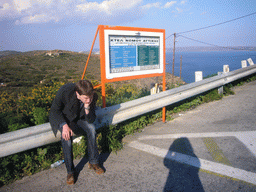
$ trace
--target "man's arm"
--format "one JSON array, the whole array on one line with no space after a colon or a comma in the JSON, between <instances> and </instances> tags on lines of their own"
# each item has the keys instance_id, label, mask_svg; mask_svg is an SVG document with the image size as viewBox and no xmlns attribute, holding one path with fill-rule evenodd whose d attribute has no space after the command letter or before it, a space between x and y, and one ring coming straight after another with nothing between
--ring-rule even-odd
<instances>
[{"instance_id":1,"label":"man's arm","mask_svg":"<svg viewBox=\"0 0 256 192\"><path fill-rule=\"evenodd\" d=\"M96 110L96 104L98 97L97 93L94 93L93 99L90 105L88 106L84 106L87 120L89 123L93 123L95 121L96 117L95 108Z\"/></svg>"},{"instance_id":2,"label":"man's arm","mask_svg":"<svg viewBox=\"0 0 256 192\"><path fill-rule=\"evenodd\" d=\"M63 112L62 112L65 106L63 96L63 86L57 93L55 98L52 104L50 113L50 117L54 123L55 127L56 125L58 129L61 129L62 125L66 124L66 121L64 117Z\"/></svg>"}]
</instances>

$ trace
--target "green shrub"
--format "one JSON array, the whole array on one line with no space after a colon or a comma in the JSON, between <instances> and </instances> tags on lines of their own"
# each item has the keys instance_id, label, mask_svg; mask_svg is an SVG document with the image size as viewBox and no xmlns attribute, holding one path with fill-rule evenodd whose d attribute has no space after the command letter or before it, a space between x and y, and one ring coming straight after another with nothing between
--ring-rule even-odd
<instances>
[{"instance_id":1,"label":"green shrub","mask_svg":"<svg viewBox=\"0 0 256 192\"><path fill-rule=\"evenodd\" d=\"M206 95L202 96L202 102L206 103L216 100L220 100L222 97L222 95L218 94L218 90L216 89L214 90L213 90L207 93Z\"/></svg>"},{"instance_id":2,"label":"green shrub","mask_svg":"<svg viewBox=\"0 0 256 192\"><path fill-rule=\"evenodd\" d=\"M99 147L100 151L105 152L117 151L118 150L122 148L122 146L121 139L123 134L119 128L115 125L112 125L103 127L99 130L98 139Z\"/></svg>"},{"instance_id":3,"label":"green shrub","mask_svg":"<svg viewBox=\"0 0 256 192\"><path fill-rule=\"evenodd\" d=\"M24 124L16 123L14 124L9 124L8 127L8 132L10 132L15 131L20 129L29 127L29 124L23 123Z\"/></svg>"},{"instance_id":4,"label":"green shrub","mask_svg":"<svg viewBox=\"0 0 256 192\"><path fill-rule=\"evenodd\" d=\"M82 138L79 143L73 143L73 157L76 158L80 158L84 156L86 154L87 150L87 137L86 139L83 135Z\"/></svg>"},{"instance_id":5,"label":"green shrub","mask_svg":"<svg viewBox=\"0 0 256 192\"><path fill-rule=\"evenodd\" d=\"M21 114L18 114L12 111L12 112L5 113L1 113L0 116L0 134L6 133L7 132L16 131L16 130L28 127L31 125L26 117Z\"/></svg>"},{"instance_id":6,"label":"green shrub","mask_svg":"<svg viewBox=\"0 0 256 192\"><path fill-rule=\"evenodd\" d=\"M38 125L48 122L48 113L46 109L45 108L37 107L39 108L35 108L32 113L33 117L33 119L31 121L35 123L35 125Z\"/></svg>"},{"instance_id":7,"label":"green shrub","mask_svg":"<svg viewBox=\"0 0 256 192\"><path fill-rule=\"evenodd\" d=\"M37 151L37 157L36 155L35 160L39 161L38 162L38 167L43 170L44 169L49 168L51 164L50 158L49 160L46 156L47 152L47 148L41 149L43 148L38 148Z\"/></svg>"},{"instance_id":8,"label":"green shrub","mask_svg":"<svg viewBox=\"0 0 256 192\"><path fill-rule=\"evenodd\" d=\"M231 90L231 86L224 86L223 91L223 95L226 95L224 96L229 95L234 95L235 94L234 91Z\"/></svg>"},{"instance_id":9,"label":"green shrub","mask_svg":"<svg viewBox=\"0 0 256 192\"><path fill-rule=\"evenodd\" d=\"M8 123L6 119L6 113L0 113L0 134L2 134L8 132Z\"/></svg>"},{"instance_id":10,"label":"green shrub","mask_svg":"<svg viewBox=\"0 0 256 192\"><path fill-rule=\"evenodd\" d=\"M12 182L25 176L31 175L45 169L49 168L51 163L55 162L61 159L63 159L63 153L60 142L50 144L42 148L33 149L23 152L5 157L2 157L0 163L0 187L4 185L6 185Z\"/></svg>"},{"instance_id":11,"label":"green shrub","mask_svg":"<svg viewBox=\"0 0 256 192\"><path fill-rule=\"evenodd\" d=\"M22 170L23 170L23 174L26 175L33 175L31 174L35 173L36 167L37 167L35 161L33 161L33 156L34 158L33 154L31 155L24 154L24 158L23 162L24 162L23 164L24 166ZM17 173L16 177L18 178L19 176Z\"/></svg>"}]
</instances>

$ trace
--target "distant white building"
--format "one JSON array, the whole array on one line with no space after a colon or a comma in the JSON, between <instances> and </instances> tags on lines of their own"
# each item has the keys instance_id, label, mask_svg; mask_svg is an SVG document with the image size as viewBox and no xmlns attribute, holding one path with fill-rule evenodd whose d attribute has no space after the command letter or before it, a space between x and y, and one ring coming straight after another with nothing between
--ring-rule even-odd
<instances>
[{"instance_id":1,"label":"distant white building","mask_svg":"<svg viewBox=\"0 0 256 192\"><path fill-rule=\"evenodd\" d=\"M49 52L47 53L46 54L46 55L51 56L53 55L51 54L53 53Z\"/></svg>"},{"instance_id":2,"label":"distant white building","mask_svg":"<svg viewBox=\"0 0 256 192\"><path fill-rule=\"evenodd\" d=\"M59 56L61 54L57 52L51 53L53 52L48 52L45 54L52 57L57 56Z\"/></svg>"}]
</instances>

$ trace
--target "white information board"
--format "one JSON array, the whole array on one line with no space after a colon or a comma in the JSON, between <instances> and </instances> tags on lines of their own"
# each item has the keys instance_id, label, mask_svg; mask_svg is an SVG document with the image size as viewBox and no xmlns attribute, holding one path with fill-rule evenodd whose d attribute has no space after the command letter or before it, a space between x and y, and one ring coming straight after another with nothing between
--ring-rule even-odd
<instances>
[{"instance_id":1,"label":"white information board","mask_svg":"<svg viewBox=\"0 0 256 192\"><path fill-rule=\"evenodd\" d=\"M104 30L105 48L105 62L106 78L109 79L121 77L152 74L155 73L163 73L163 56L164 52L163 47L164 44L163 33L159 32L132 31L119 30Z\"/></svg>"}]
</instances>

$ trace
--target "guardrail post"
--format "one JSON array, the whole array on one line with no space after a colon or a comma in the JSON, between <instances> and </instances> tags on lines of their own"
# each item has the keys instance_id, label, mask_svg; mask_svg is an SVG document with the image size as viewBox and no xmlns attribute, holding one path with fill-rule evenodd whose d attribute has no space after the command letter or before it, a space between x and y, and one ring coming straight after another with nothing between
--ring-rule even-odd
<instances>
[{"instance_id":1,"label":"guardrail post","mask_svg":"<svg viewBox=\"0 0 256 192\"><path fill-rule=\"evenodd\" d=\"M218 94L221 95L223 94L223 86L222 86L218 88ZM218 72L218 76L222 75L224 73L222 72Z\"/></svg>"},{"instance_id":2,"label":"guardrail post","mask_svg":"<svg viewBox=\"0 0 256 192\"><path fill-rule=\"evenodd\" d=\"M203 72L201 71L196 71L195 74L195 82L201 81L203 78Z\"/></svg>"},{"instance_id":3,"label":"guardrail post","mask_svg":"<svg viewBox=\"0 0 256 192\"><path fill-rule=\"evenodd\" d=\"M228 73L229 71L229 65L223 65L223 72L218 72L218 75L222 75L224 73ZM218 94L221 95L223 94L223 86L222 86L218 88Z\"/></svg>"},{"instance_id":4,"label":"guardrail post","mask_svg":"<svg viewBox=\"0 0 256 192\"><path fill-rule=\"evenodd\" d=\"M158 93L160 93L160 91L158 83L154 84L156 85L153 85L150 91L151 93L151 95Z\"/></svg>"},{"instance_id":5,"label":"guardrail post","mask_svg":"<svg viewBox=\"0 0 256 192\"><path fill-rule=\"evenodd\" d=\"M229 65L223 65L223 73L227 73L231 70L229 70Z\"/></svg>"},{"instance_id":6,"label":"guardrail post","mask_svg":"<svg viewBox=\"0 0 256 192\"><path fill-rule=\"evenodd\" d=\"M254 65L254 63L251 58L248 58L247 60L250 66Z\"/></svg>"},{"instance_id":7,"label":"guardrail post","mask_svg":"<svg viewBox=\"0 0 256 192\"><path fill-rule=\"evenodd\" d=\"M242 60L241 63L242 68L248 67L247 66L247 61L246 60Z\"/></svg>"}]
</instances>

